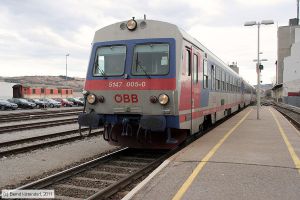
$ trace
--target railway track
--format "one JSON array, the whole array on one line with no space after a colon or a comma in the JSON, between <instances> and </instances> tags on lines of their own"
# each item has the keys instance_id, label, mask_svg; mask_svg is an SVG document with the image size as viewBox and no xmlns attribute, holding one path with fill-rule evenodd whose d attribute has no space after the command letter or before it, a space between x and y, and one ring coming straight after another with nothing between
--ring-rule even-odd
<instances>
[{"instance_id":1,"label":"railway track","mask_svg":"<svg viewBox=\"0 0 300 200\"><path fill-rule=\"evenodd\" d=\"M82 108L77 108L79 109L65 110L46 111L34 112L27 112L13 113L0 115L0 123L10 122L15 121L19 121L37 119L41 119L57 117L63 117L67 116L78 115L81 111L82 113Z\"/></svg>"},{"instance_id":2,"label":"railway track","mask_svg":"<svg viewBox=\"0 0 300 200\"><path fill-rule=\"evenodd\" d=\"M68 124L75 123L78 121L77 117L73 118L66 119L56 120L41 122L29 123L25 124L21 124L6 126L1 126L0 129L0 134L2 133L6 133L16 131L20 131L32 129L42 128L56 126Z\"/></svg>"},{"instance_id":3,"label":"railway track","mask_svg":"<svg viewBox=\"0 0 300 200\"><path fill-rule=\"evenodd\" d=\"M22 153L34 150L48 147L56 145L74 141L77 140L84 138L83 137L79 135L79 132L77 128L76 130L72 130L55 133L27 138L4 142L0 143L0 158L4 156L14 155L20 153ZM97 131L99 132L92 132L87 136L93 136L98 135L102 133L102 131ZM89 128L82 128L84 132L89 130Z\"/></svg>"},{"instance_id":4,"label":"railway track","mask_svg":"<svg viewBox=\"0 0 300 200\"><path fill-rule=\"evenodd\" d=\"M295 106L290 106L286 104L278 103L274 103L273 101L272 105L273 107L285 116L299 129L300 129L300 108L294 107Z\"/></svg>"},{"instance_id":5,"label":"railway track","mask_svg":"<svg viewBox=\"0 0 300 200\"><path fill-rule=\"evenodd\" d=\"M17 190L26 189L55 189L55 199L106 199L140 177L148 173L154 169L173 153L172 151L142 150L124 148L115 152L106 155L55 174L17 188Z\"/></svg>"}]
</instances>

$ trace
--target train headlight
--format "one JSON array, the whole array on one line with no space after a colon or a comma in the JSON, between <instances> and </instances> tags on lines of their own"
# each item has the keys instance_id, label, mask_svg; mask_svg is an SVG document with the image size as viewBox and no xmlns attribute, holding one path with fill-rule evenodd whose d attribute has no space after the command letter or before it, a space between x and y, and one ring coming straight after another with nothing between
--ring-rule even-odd
<instances>
[{"instance_id":1,"label":"train headlight","mask_svg":"<svg viewBox=\"0 0 300 200\"><path fill-rule=\"evenodd\" d=\"M161 105L165 105L169 102L169 98L168 95L164 94L163 94L159 95L159 96L158 100Z\"/></svg>"},{"instance_id":2,"label":"train headlight","mask_svg":"<svg viewBox=\"0 0 300 200\"><path fill-rule=\"evenodd\" d=\"M96 101L96 96L94 94L90 94L87 96L87 100L89 104L94 104Z\"/></svg>"},{"instance_id":3,"label":"train headlight","mask_svg":"<svg viewBox=\"0 0 300 200\"><path fill-rule=\"evenodd\" d=\"M137 25L137 22L133 19L135 18L132 19L127 22L127 26L128 30L132 31L136 29Z\"/></svg>"}]
</instances>

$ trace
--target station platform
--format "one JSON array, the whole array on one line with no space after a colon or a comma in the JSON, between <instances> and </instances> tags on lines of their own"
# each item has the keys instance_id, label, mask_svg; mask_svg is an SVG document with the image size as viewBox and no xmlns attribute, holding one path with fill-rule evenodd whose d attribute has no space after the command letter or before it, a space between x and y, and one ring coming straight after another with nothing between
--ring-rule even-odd
<instances>
[{"instance_id":1,"label":"station platform","mask_svg":"<svg viewBox=\"0 0 300 200\"><path fill-rule=\"evenodd\" d=\"M236 200L245 199L273 199L284 200L282 199L296 200L300 200L300 133L293 125L278 112L271 107L262 107L260 114L260 120L256 120L256 107L248 107L223 123L176 154L167 160L141 183L123 198L123 200L132 199L137 200L141 199L146 200L160 199L161 200L177 200L182 199L189 200L210 199L208 200L225 199Z\"/></svg>"}]
</instances>

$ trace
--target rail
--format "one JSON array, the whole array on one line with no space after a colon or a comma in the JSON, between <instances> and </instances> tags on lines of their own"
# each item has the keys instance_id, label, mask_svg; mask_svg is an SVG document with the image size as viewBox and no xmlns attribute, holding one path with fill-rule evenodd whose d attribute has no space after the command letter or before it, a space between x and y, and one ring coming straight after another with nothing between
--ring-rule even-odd
<instances>
[{"instance_id":1,"label":"rail","mask_svg":"<svg viewBox=\"0 0 300 200\"><path fill-rule=\"evenodd\" d=\"M72 130L61 132L55 133L39 136L32 137L21 139L9 141L4 142L0 143L0 157L18 154L18 153L22 153L38 149L41 149L59 144L63 144L69 142L76 141L74 140L79 140L86 137L84 137L80 136L79 133L78 129L74 129L76 130ZM88 136L89 137L101 134L102 132L103 131L99 131L95 132L91 132ZM84 128L83 131L89 131L89 128Z\"/></svg>"},{"instance_id":2,"label":"rail","mask_svg":"<svg viewBox=\"0 0 300 200\"><path fill-rule=\"evenodd\" d=\"M272 105L273 107L285 116L295 124L295 125L299 130L300 128L300 108L288 105L288 104L279 103L273 102Z\"/></svg>"},{"instance_id":3,"label":"rail","mask_svg":"<svg viewBox=\"0 0 300 200\"><path fill-rule=\"evenodd\" d=\"M28 189L55 189L55 195L57 199L68 199L72 198L91 199L105 199L117 192L132 182L155 168L169 156L170 156L170 151L147 150L141 150L125 148L114 152L93 160L44 178L25 185L18 188L15 190Z\"/></svg>"},{"instance_id":4,"label":"rail","mask_svg":"<svg viewBox=\"0 0 300 200\"><path fill-rule=\"evenodd\" d=\"M82 109L73 109L71 110L65 110L47 111L29 112L12 113L8 114L1 114L0 117L0 123L10 122L15 121L20 121L36 119L41 119L57 117L63 117L67 116L78 115L81 111L82 113Z\"/></svg>"},{"instance_id":5,"label":"rail","mask_svg":"<svg viewBox=\"0 0 300 200\"><path fill-rule=\"evenodd\" d=\"M21 124L5 126L1 126L0 129L0 134L5 133L16 131L20 131L32 129L42 128L56 126L68 124L72 123L76 123L78 121L77 117L75 118L71 118L67 119L57 120L48 121L31 123Z\"/></svg>"}]
</instances>

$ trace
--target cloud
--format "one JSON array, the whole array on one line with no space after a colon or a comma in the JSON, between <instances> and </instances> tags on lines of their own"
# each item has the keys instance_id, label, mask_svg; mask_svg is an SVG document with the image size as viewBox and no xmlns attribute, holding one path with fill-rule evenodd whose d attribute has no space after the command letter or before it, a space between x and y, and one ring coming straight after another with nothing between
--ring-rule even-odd
<instances>
[{"instance_id":1,"label":"cloud","mask_svg":"<svg viewBox=\"0 0 300 200\"><path fill-rule=\"evenodd\" d=\"M271 6L280 4L281 3L285 2L285 0L235 0L239 3L243 5L250 6L266 6L271 5Z\"/></svg>"},{"instance_id":2,"label":"cloud","mask_svg":"<svg viewBox=\"0 0 300 200\"><path fill-rule=\"evenodd\" d=\"M1 0L0 5L0 65L3 76L26 75L42 74L59 75L64 73L65 63L65 54L70 53L68 60L70 65L68 75L85 77L92 39L95 31L110 24L130 19L131 17L142 18L145 13L148 19L166 21L175 24L184 29L201 42L227 63L237 61L241 68L241 73L247 75L254 84L256 80L252 60L256 55L257 28L244 27L243 22L251 20L272 19L284 25L295 10L295 2L288 2L281 0L255 0L251 1L233 0L224 1L220 0L209 1L205 0L174 0L170 1L162 0L143 1L139 0L116 1L64 0L58 1L45 0L41 1L35 0ZM265 64L271 75L276 55L276 26L262 28L262 47L264 55L271 61Z\"/></svg>"},{"instance_id":3,"label":"cloud","mask_svg":"<svg viewBox=\"0 0 300 200\"><path fill-rule=\"evenodd\" d=\"M252 84L256 84L256 77L255 62L252 60L257 58L257 28L253 27L242 27L238 26L220 27L214 27L204 26L198 25L200 26L194 26L187 32L192 35L205 46L209 49L222 60L226 63L229 64L233 62L237 62L240 69L240 73L245 77L250 78L249 80ZM261 27L261 52L263 52L263 57L268 59L268 62L264 63L265 69L269 69L273 73L265 74L266 78L269 79L275 72L275 67L276 55L275 53L277 48L276 43L277 38L276 31L276 27L273 26L269 27Z\"/></svg>"}]
</instances>

